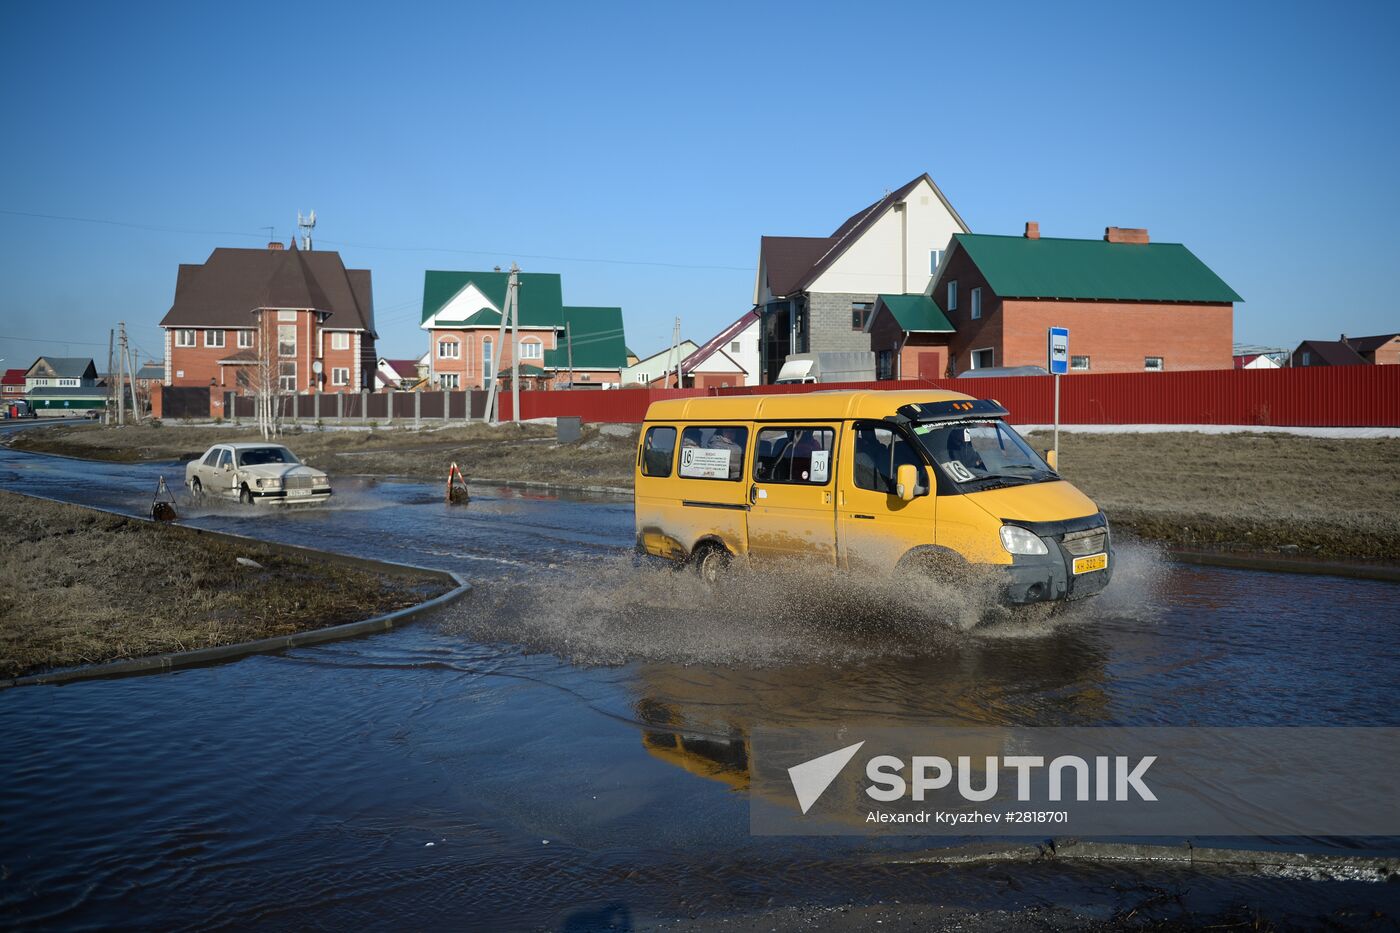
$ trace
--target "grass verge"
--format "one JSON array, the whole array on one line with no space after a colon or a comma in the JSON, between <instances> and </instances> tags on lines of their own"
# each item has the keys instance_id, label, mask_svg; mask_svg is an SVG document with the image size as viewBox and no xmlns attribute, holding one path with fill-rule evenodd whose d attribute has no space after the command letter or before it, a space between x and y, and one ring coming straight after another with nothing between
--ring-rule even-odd
<instances>
[{"instance_id":1,"label":"grass verge","mask_svg":"<svg viewBox=\"0 0 1400 933\"><path fill-rule=\"evenodd\" d=\"M411 580L285 555L254 543L240 545L184 534L147 522L0 491L0 526L7 530L6 547L0 551L0 677L10 678L56 668L237 643L354 621L417 604L446 590L442 583ZM258 562L260 569L238 564L239 556Z\"/></svg>"}]
</instances>

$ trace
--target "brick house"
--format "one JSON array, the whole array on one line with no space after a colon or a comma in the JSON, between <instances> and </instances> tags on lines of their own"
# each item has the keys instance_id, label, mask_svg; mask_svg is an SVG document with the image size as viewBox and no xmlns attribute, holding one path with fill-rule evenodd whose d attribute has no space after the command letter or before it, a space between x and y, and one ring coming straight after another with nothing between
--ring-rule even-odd
<instances>
[{"instance_id":1,"label":"brick house","mask_svg":"<svg viewBox=\"0 0 1400 933\"><path fill-rule=\"evenodd\" d=\"M788 353L870 350L866 324L879 294L924 294L952 235L969 230L928 174L923 174L848 218L828 237L762 237L753 304L761 313L759 338L761 383L773 383Z\"/></svg>"},{"instance_id":2,"label":"brick house","mask_svg":"<svg viewBox=\"0 0 1400 933\"><path fill-rule=\"evenodd\" d=\"M1292 353L1291 365L1299 367L1355 365L1400 365L1400 332L1355 338L1349 338L1344 334L1336 341L1305 340Z\"/></svg>"},{"instance_id":3,"label":"brick house","mask_svg":"<svg viewBox=\"0 0 1400 933\"><path fill-rule=\"evenodd\" d=\"M21 399L25 396L26 388L25 369L12 368L6 370L3 377L3 382L0 382L0 397L6 400Z\"/></svg>"},{"instance_id":4,"label":"brick house","mask_svg":"<svg viewBox=\"0 0 1400 933\"><path fill-rule=\"evenodd\" d=\"M928 295L879 295L866 327L870 335L870 347L876 354L876 379L937 379L945 377L949 358L948 344L954 329L936 303Z\"/></svg>"},{"instance_id":5,"label":"brick house","mask_svg":"<svg viewBox=\"0 0 1400 933\"><path fill-rule=\"evenodd\" d=\"M371 271L346 268L337 252L298 250L294 241L290 249L271 242L266 249L216 248L203 264L181 264L178 270L174 302L160 324L165 334L164 386L216 386L253 391L260 354L265 346L275 367L280 388L287 392L355 392L372 387L376 363Z\"/></svg>"},{"instance_id":6,"label":"brick house","mask_svg":"<svg viewBox=\"0 0 1400 933\"><path fill-rule=\"evenodd\" d=\"M561 277L553 273L518 273L518 328L522 388L617 388L628 362L621 308L564 306ZM511 366L511 334L501 341L499 331L508 288L509 272L461 272L428 270L425 279L421 328L429 334L429 387L447 389L489 389L491 373L508 382Z\"/></svg>"},{"instance_id":7,"label":"brick house","mask_svg":"<svg viewBox=\"0 0 1400 933\"><path fill-rule=\"evenodd\" d=\"M1040 238L1038 224L1028 222L1024 236L955 234L927 293L954 331L946 335L947 371L951 375L977 368L1046 365L1048 328L1061 325L1070 329L1071 371L1114 372L1232 369L1233 304L1242 298L1182 244L1149 242L1147 231L1108 227L1102 240Z\"/></svg>"}]
</instances>

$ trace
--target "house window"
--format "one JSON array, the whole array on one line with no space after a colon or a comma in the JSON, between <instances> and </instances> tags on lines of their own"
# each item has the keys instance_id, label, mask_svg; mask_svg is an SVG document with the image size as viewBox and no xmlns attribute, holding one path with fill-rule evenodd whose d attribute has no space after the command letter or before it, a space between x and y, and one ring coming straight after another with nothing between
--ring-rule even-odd
<instances>
[{"instance_id":1,"label":"house window","mask_svg":"<svg viewBox=\"0 0 1400 933\"><path fill-rule=\"evenodd\" d=\"M186 348L196 346L196 331L192 329L178 329L175 333L175 347Z\"/></svg>"},{"instance_id":2,"label":"house window","mask_svg":"<svg viewBox=\"0 0 1400 933\"><path fill-rule=\"evenodd\" d=\"M740 350L741 344L738 340L731 343L731 353L737 353L741 352Z\"/></svg>"},{"instance_id":3,"label":"house window","mask_svg":"<svg viewBox=\"0 0 1400 933\"><path fill-rule=\"evenodd\" d=\"M521 358L524 360L538 360L542 358L542 344L536 341L526 341L521 344Z\"/></svg>"},{"instance_id":4,"label":"house window","mask_svg":"<svg viewBox=\"0 0 1400 933\"><path fill-rule=\"evenodd\" d=\"M331 381L333 386L348 386L350 379L350 369L347 367L333 367Z\"/></svg>"},{"instance_id":5,"label":"house window","mask_svg":"<svg viewBox=\"0 0 1400 933\"><path fill-rule=\"evenodd\" d=\"M648 373L644 372L637 372L635 375L635 381L640 384L645 385L650 382L650 377Z\"/></svg>"},{"instance_id":6,"label":"house window","mask_svg":"<svg viewBox=\"0 0 1400 933\"><path fill-rule=\"evenodd\" d=\"M956 280L949 282L947 286L946 311L952 312L957 310L958 292Z\"/></svg>"},{"instance_id":7,"label":"house window","mask_svg":"<svg viewBox=\"0 0 1400 933\"><path fill-rule=\"evenodd\" d=\"M982 290L979 286L971 290L971 302L970 315L971 319L980 319L982 315Z\"/></svg>"},{"instance_id":8,"label":"house window","mask_svg":"<svg viewBox=\"0 0 1400 933\"><path fill-rule=\"evenodd\" d=\"M1311 352L1306 350L1302 352L1301 363L1304 366L1311 366Z\"/></svg>"},{"instance_id":9,"label":"house window","mask_svg":"<svg viewBox=\"0 0 1400 933\"><path fill-rule=\"evenodd\" d=\"M1151 372L1159 372L1164 371L1164 358L1157 356L1145 357L1145 370Z\"/></svg>"},{"instance_id":10,"label":"house window","mask_svg":"<svg viewBox=\"0 0 1400 933\"><path fill-rule=\"evenodd\" d=\"M76 387L80 384L78 379L68 378L60 378L57 384L61 387Z\"/></svg>"},{"instance_id":11,"label":"house window","mask_svg":"<svg viewBox=\"0 0 1400 933\"><path fill-rule=\"evenodd\" d=\"M930 275L935 274L941 261L942 254L942 250L934 249L930 251Z\"/></svg>"},{"instance_id":12,"label":"house window","mask_svg":"<svg viewBox=\"0 0 1400 933\"><path fill-rule=\"evenodd\" d=\"M852 330L858 331L864 330L874 304L867 302L852 302Z\"/></svg>"},{"instance_id":13,"label":"house window","mask_svg":"<svg viewBox=\"0 0 1400 933\"><path fill-rule=\"evenodd\" d=\"M489 379L494 375L492 355L493 343L492 339L488 337L483 339L482 344L483 368L483 374Z\"/></svg>"},{"instance_id":14,"label":"house window","mask_svg":"<svg viewBox=\"0 0 1400 933\"><path fill-rule=\"evenodd\" d=\"M239 330L237 336L237 346L241 349L252 348L254 344L254 332L250 330Z\"/></svg>"},{"instance_id":15,"label":"house window","mask_svg":"<svg viewBox=\"0 0 1400 933\"><path fill-rule=\"evenodd\" d=\"M893 355L893 351L888 349L877 351L877 367L876 376L877 380L889 380L894 378Z\"/></svg>"},{"instance_id":16,"label":"house window","mask_svg":"<svg viewBox=\"0 0 1400 933\"><path fill-rule=\"evenodd\" d=\"M350 334L345 332L335 332L331 334L331 350L348 350L350 347Z\"/></svg>"},{"instance_id":17,"label":"house window","mask_svg":"<svg viewBox=\"0 0 1400 933\"><path fill-rule=\"evenodd\" d=\"M1070 369L1078 371L1086 371L1090 370L1090 356L1071 356Z\"/></svg>"},{"instance_id":18,"label":"house window","mask_svg":"<svg viewBox=\"0 0 1400 933\"><path fill-rule=\"evenodd\" d=\"M278 311L278 321L285 322L295 322L297 318L297 314L295 310L290 310L284 309Z\"/></svg>"},{"instance_id":19,"label":"house window","mask_svg":"<svg viewBox=\"0 0 1400 933\"><path fill-rule=\"evenodd\" d=\"M297 365L295 361L280 361L278 365L278 383L280 391L297 392Z\"/></svg>"},{"instance_id":20,"label":"house window","mask_svg":"<svg viewBox=\"0 0 1400 933\"><path fill-rule=\"evenodd\" d=\"M460 375L456 373L445 373L439 375L439 384L442 389L447 390L454 390L460 388Z\"/></svg>"},{"instance_id":21,"label":"house window","mask_svg":"<svg viewBox=\"0 0 1400 933\"><path fill-rule=\"evenodd\" d=\"M221 348L225 346L225 333L221 330L204 330L204 347L210 347Z\"/></svg>"},{"instance_id":22,"label":"house window","mask_svg":"<svg viewBox=\"0 0 1400 933\"><path fill-rule=\"evenodd\" d=\"M441 359L456 359L460 357L460 345L457 340L449 339L438 342L438 357Z\"/></svg>"},{"instance_id":23,"label":"house window","mask_svg":"<svg viewBox=\"0 0 1400 933\"><path fill-rule=\"evenodd\" d=\"M995 358L994 349L990 348L985 348L972 351L970 360L972 369L978 369L991 368L995 366Z\"/></svg>"},{"instance_id":24,"label":"house window","mask_svg":"<svg viewBox=\"0 0 1400 933\"><path fill-rule=\"evenodd\" d=\"M278 325L278 355L285 357L296 357L297 334L295 325Z\"/></svg>"}]
</instances>

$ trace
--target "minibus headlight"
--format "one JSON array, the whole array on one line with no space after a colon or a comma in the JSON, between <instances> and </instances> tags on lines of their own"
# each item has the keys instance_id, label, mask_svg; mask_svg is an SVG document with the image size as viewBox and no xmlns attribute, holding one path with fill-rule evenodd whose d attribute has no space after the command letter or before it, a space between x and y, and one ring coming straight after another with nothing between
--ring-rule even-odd
<instances>
[{"instance_id":1,"label":"minibus headlight","mask_svg":"<svg viewBox=\"0 0 1400 933\"><path fill-rule=\"evenodd\" d=\"M1000 529L1000 537L1002 545L1006 551L1012 554L1029 555L1043 555L1049 553L1045 543L1037 536L1025 528L1013 525L1003 525Z\"/></svg>"}]
</instances>

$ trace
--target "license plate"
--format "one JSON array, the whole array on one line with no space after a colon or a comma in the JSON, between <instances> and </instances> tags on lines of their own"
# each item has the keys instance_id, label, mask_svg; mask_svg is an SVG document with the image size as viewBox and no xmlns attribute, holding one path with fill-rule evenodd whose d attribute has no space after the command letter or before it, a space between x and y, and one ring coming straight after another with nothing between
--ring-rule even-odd
<instances>
[{"instance_id":1,"label":"license plate","mask_svg":"<svg viewBox=\"0 0 1400 933\"><path fill-rule=\"evenodd\" d=\"M1106 552L1078 558L1073 561L1073 573L1076 575L1106 569L1108 562L1108 556Z\"/></svg>"},{"instance_id":2,"label":"license plate","mask_svg":"<svg viewBox=\"0 0 1400 933\"><path fill-rule=\"evenodd\" d=\"M308 496L312 493L310 489L292 489L287 491L288 496L293 497Z\"/></svg>"}]
</instances>

